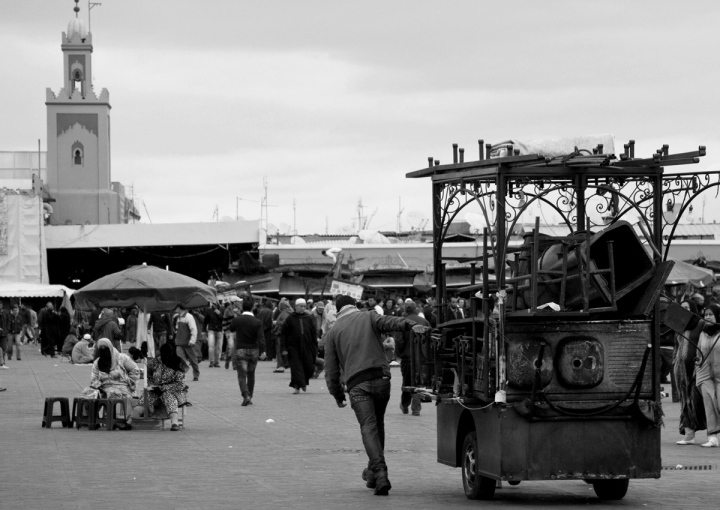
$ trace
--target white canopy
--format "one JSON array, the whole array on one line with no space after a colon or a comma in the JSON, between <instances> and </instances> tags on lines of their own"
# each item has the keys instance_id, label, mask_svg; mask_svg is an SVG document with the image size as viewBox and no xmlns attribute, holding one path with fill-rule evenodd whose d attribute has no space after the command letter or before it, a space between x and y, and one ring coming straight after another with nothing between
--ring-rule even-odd
<instances>
[{"instance_id":1,"label":"white canopy","mask_svg":"<svg viewBox=\"0 0 720 510\"><path fill-rule=\"evenodd\" d=\"M56 297L61 298L65 293L70 297L75 291L62 285L39 284L20 282L12 282L8 283L0 283L0 298L19 297L23 298L42 297Z\"/></svg>"}]
</instances>

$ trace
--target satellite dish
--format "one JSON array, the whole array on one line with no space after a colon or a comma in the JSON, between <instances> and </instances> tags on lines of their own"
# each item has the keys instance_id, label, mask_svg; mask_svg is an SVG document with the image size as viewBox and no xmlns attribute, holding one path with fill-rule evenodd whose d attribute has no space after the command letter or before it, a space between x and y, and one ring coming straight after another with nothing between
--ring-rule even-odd
<instances>
[{"instance_id":1,"label":"satellite dish","mask_svg":"<svg viewBox=\"0 0 720 510\"><path fill-rule=\"evenodd\" d=\"M407 214L406 219L410 225L412 229L418 229L425 220L425 216L422 212L416 211L412 211Z\"/></svg>"},{"instance_id":2,"label":"satellite dish","mask_svg":"<svg viewBox=\"0 0 720 510\"><path fill-rule=\"evenodd\" d=\"M348 239L348 243L352 245L353 244L362 244L362 240L360 239L356 236L353 236Z\"/></svg>"},{"instance_id":3,"label":"satellite dish","mask_svg":"<svg viewBox=\"0 0 720 510\"><path fill-rule=\"evenodd\" d=\"M292 238L291 236L290 243L293 244L306 244L305 240L298 236L293 236Z\"/></svg>"},{"instance_id":4,"label":"satellite dish","mask_svg":"<svg viewBox=\"0 0 720 510\"><path fill-rule=\"evenodd\" d=\"M220 222L233 222L236 220L228 216L224 216L220 218ZM242 220L242 218L239 219Z\"/></svg>"},{"instance_id":5,"label":"satellite dish","mask_svg":"<svg viewBox=\"0 0 720 510\"><path fill-rule=\"evenodd\" d=\"M273 235L278 231L278 227L275 224L271 223L268 223L267 228L268 235L269 234Z\"/></svg>"},{"instance_id":6,"label":"satellite dish","mask_svg":"<svg viewBox=\"0 0 720 510\"><path fill-rule=\"evenodd\" d=\"M465 218L466 222L470 225L470 233L477 234L482 233L484 227L487 227L484 216L478 213L472 213L468 212L470 213L466 213Z\"/></svg>"},{"instance_id":7,"label":"satellite dish","mask_svg":"<svg viewBox=\"0 0 720 510\"><path fill-rule=\"evenodd\" d=\"M279 228L279 232L282 234L288 234L290 233L292 229L291 226L285 223L280 223Z\"/></svg>"}]
</instances>

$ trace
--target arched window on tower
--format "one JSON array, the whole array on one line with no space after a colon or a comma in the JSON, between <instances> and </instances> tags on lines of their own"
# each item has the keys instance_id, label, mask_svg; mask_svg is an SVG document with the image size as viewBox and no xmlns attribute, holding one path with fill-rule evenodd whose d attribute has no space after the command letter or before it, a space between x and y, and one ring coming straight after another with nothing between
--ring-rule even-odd
<instances>
[{"instance_id":1,"label":"arched window on tower","mask_svg":"<svg viewBox=\"0 0 720 510\"><path fill-rule=\"evenodd\" d=\"M79 166L83 166L84 162L84 149L83 145L79 142L75 142L72 147L72 154L73 164Z\"/></svg>"}]
</instances>

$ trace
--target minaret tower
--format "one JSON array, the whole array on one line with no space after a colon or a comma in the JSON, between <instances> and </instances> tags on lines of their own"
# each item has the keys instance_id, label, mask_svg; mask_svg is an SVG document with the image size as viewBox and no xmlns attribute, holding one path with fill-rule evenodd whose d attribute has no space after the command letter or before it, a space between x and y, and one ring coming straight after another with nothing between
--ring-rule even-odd
<instances>
[{"instance_id":1,"label":"minaret tower","mask_svg":"<svg viewBox=\"0 0 720 510\"><path fill-rule=\"evenodd\" d=\"M49 87L46 92L48 161L47 190L56 201L51 224L103 224L119 222L118 195L112 191L110 156L110 107L108 90L103 88L99 96L94 93L92 81L92 34L88 33L83 22L78 16L79 10L79 0L75 0L75 17L69 22L67 33L63 33L61 46L64 62L63 88L55 95Z\"/></svg>"}]
</instances>

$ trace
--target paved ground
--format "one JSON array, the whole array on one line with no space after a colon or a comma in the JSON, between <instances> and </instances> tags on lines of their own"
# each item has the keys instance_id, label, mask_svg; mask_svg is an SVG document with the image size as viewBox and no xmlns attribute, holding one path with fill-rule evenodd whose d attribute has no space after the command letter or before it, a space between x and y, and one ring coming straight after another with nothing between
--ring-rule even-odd
<instances>
[{"instance_id":1,"label":"paved ground","mask_svg":"<svg viewBox=\"0 0 720 510\"><path fill-rule=\"evenodd\" d=\"M0 370L0 385L8 389L0 394L0 509L195 508L301 508L322 509L385 508L402 509L492 507L516 508L609 506L661 508L718 508L720 450L676 446L678 405L665 400L666 424L662 434L664 466L713 466L711 470L664 471L661 480L632 480L627 497L618 503L597 501L591 487L580 481L548 482L524 482L515 488L505 485L491 502L471 502L463 496L460 471L436 463L435 408L426 404L420 417L399 414L399 376L393 380L393 397L387 418L387 456L393 489L389 498L374 497L359 478L366 461L357 424L350 406L339 410L325 389L323 379L312 381L307 394L293 395L288 387L289 374L273 374L271 363L259 363L254 406L242 407L234 371L202 367L200 381L191 384L191 399L195 404L189 413L187 430L111 432L64 429L57 424L50 430L40 428L44 396L74 396L89 383L90 368L44 358L34 348L20 361L9 361L10 370Z\"/></svg>"}]
</instances>

